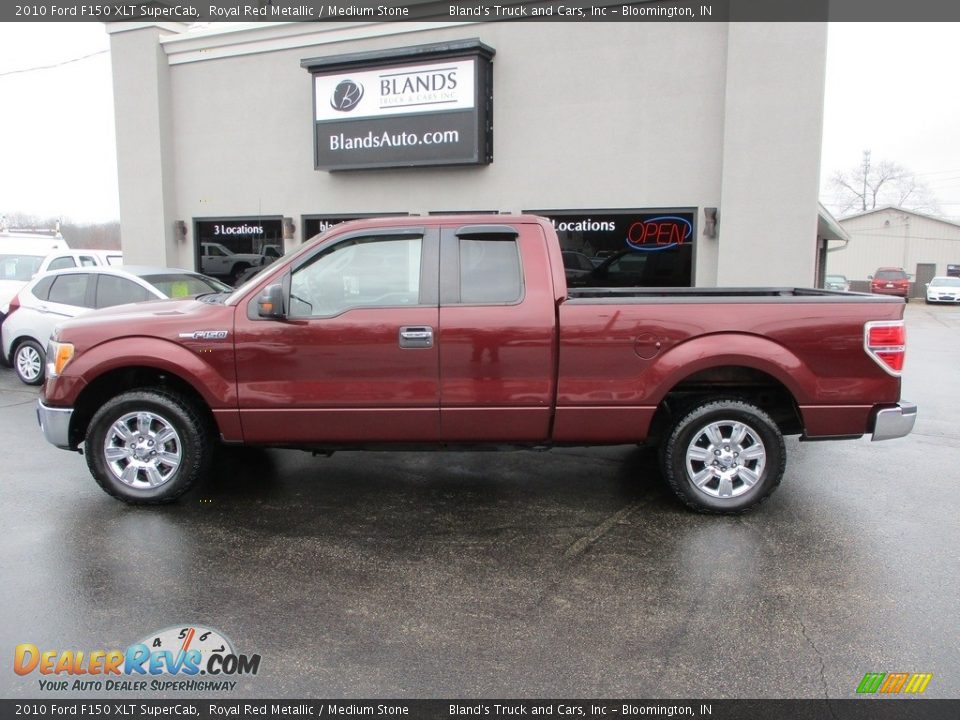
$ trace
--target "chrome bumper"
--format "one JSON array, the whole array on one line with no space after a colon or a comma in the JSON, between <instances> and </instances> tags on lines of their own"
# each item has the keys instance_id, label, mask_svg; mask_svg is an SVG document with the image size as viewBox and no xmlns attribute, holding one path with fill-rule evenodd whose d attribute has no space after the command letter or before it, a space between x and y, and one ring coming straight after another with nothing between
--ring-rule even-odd
<instances>
[{"instance_id":1,"label":"chrome bumper","mask_svg":"<svg viewBox=\"0 0 960 720\"><path fill-rule=\"evenodd\" d=\"M71 417L73 413L73 408L52 408L44 405L42 400L37 400L37 415L40 426L47 441L59 448L70 450L69 437L69 429Z\"/></svg>"},{"instance_id":2,"label":"chrome bumper","mask_svg":"<svg viewBox=\"0 0 960 720\"><path fill-rule=\"evenodd\" d=\"M881 409L877 412L872 437L873 442L897 438L908 435L913 429L917 415L917 404L901 402L895 407Z\"/></svg>"}]
</instances>

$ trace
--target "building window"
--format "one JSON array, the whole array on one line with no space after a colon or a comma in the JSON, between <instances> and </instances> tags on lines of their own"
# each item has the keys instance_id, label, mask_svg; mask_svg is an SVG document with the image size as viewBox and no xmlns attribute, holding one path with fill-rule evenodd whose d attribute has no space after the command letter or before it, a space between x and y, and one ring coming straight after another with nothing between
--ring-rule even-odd
<instances>
[{"instance_id":1,"label":"building window","mask_svg":"<svg viewBox=\"0 0 960 720\"><path fill-rule=\"evenodd\" d=\"M696 233L694 208L676 209L601 210L595 211L555 210L533 210L525 211L548 218L556 230L563 253L567 283L572 287L689 287L693 285L693 262Z\"/></svg>"}]
</instances>

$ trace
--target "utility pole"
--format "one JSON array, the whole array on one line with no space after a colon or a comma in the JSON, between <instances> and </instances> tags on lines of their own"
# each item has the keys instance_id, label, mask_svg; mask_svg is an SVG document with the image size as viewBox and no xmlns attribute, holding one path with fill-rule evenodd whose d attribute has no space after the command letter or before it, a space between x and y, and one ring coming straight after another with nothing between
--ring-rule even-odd
<instances>
[{"instance_id":1,"label":"utility pole","mask_svg":"<svg viewBox=\"0 0 960 720\"><path fill-rule=\"evenodd\" d=\"M862 204L862 208L864 212L867 210L867 181L870 168L870 164L871 150L863 150L863 162L862 177L863 181Z\"/></svg>"}]
</instances>

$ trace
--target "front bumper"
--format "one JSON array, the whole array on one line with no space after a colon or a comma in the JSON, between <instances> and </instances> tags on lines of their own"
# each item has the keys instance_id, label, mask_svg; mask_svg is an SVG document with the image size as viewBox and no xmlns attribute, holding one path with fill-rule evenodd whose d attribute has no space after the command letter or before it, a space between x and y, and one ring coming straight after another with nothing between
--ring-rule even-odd
<instances>
[{"instance_id":1,"label":"front bumper","mask_svg":"<svg viewBox=\"0 0 960 720\"><path fill-rule=\"evenodd\" d=\"M72 449L69 442L69 432L70 422L73 412L73 408L53 408L45 406L42 400L37 400L37 413L38 421L45 437L48 442L59 448L68 450Z\"/></svg>"},{"instance_id":2,"label":"front bumper","mask_svg":"<svg viewBox=\"0 0 960 720\"><path fill-rule=\"evenodd\" d=\"M873 441L887 440L906 436L912 431L917 415L917 404L901 402L894 407L883 408L877 412L872 437Z\"/></svg>"}]
</instances>

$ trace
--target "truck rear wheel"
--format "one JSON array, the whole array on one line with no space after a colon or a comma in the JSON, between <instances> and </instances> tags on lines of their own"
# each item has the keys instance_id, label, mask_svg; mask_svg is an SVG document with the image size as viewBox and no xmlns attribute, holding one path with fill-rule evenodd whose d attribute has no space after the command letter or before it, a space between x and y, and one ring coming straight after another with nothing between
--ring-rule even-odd
<instances>
[{"instance_id":1,"label":"truck rear wheel","mask_svg":"<svg viewBox=\"0 0 960 720\"><path fill-rule=\"evenodd\" d=\"M126 392L106 402L92 418L86 434L84 451L88 466L96 481L109 494L130 504L157 504L171 502L183 494L209 470L213 450L209 423L190 401L178 394L167 390L147 389Z\"/></svg>"},{"instance_id":2,"label":"truck rear wheel","mask_svg":"<svg viewBox=\"0 0 960 720\"><path fill-rule=\"evenodd\" d=\"M782 434L773 420L761 409L745 401L729 398L718 398L679 414L671 425L661 452L661 462L664 475L672 490L685 504L699 512L718 514L736 514L744 512L765 500L779 485L785 470L786 453Z\"/></svg>"}]
</instances>

